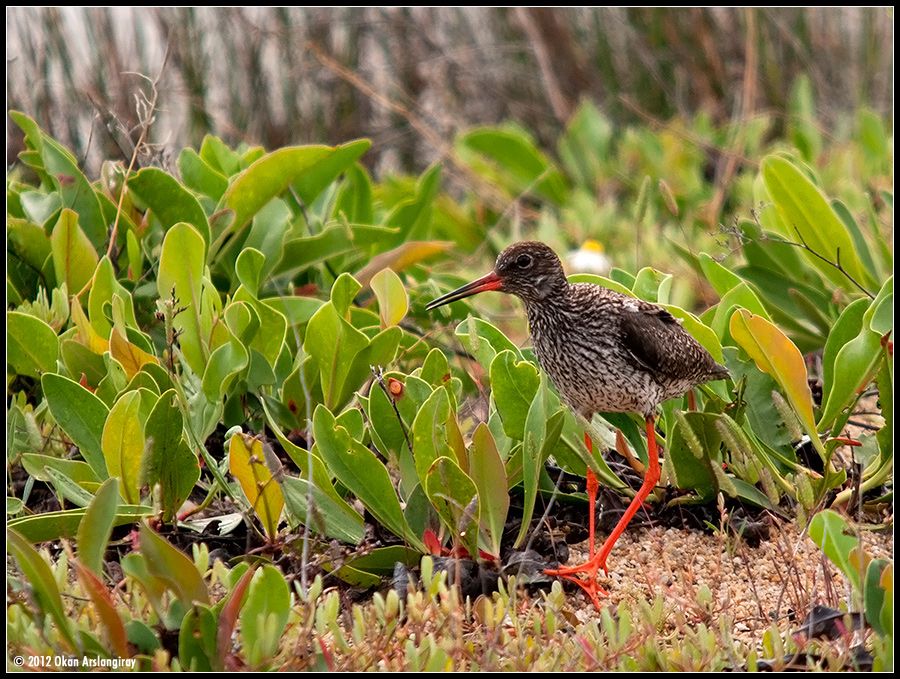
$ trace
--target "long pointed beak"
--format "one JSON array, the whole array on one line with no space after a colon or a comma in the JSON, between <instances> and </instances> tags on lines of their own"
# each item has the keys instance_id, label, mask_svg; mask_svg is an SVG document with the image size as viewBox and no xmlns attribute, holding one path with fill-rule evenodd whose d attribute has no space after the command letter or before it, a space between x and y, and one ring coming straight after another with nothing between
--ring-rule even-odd
<instances>
[{"instance_id":1,"label":"long pointed beak","mask_svg":"<svg viewBox=\"0 0 900 679\"><path fill-rule=\"evenodd\" d=\"M429 311L441 306L485 291L502 290L502 282L500 278L496 273L492 271L486 275L438 298L429 303L425 308Z\"/></svg>"}]
</instances>

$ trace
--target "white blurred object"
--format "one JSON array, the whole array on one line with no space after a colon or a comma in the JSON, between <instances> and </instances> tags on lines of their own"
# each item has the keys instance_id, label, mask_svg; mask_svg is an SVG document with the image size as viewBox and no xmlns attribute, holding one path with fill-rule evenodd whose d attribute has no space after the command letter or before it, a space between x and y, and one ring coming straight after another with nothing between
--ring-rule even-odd
<instances>
[{"instance_id":1,"label":"white blurred object","mask_svg":"<svg viewBox=\"0 0 900 679\"><path fill-rule=\"evenodd\" d=\"M589 239L585 241L579 250L571 252L567 257L567 263L572 273L589 273L601 275L607 275L612 267L612 263L608 256L605 254L603 245L597 241Z\"/></svg>"}]
</instances>

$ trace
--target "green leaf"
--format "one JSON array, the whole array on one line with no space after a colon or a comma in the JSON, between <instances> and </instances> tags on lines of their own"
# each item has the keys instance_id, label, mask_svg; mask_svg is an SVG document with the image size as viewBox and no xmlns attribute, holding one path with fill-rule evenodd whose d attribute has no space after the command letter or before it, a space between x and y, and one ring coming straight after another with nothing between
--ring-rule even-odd
<instances>
[{"instance_id":1,"label":"green leaf","mask_svg":"<svg viewBox=\"0 0 900 679\"><path fill-rule=\"evenodd\" d=\"M21 535L8 524L7 529L7 537L9 549L31 586L35 601L42 614L51 616L58 630L72 651L77 651L79 646L72 632L69 619L63 606L59 590L50 567L36 549Z\"/></svg>"},{"instance_id":2,"label":"green leaf","mask_svg":"<svg viewBox=\"0 0 900 679\"><path fill-rule=\"evenodd\" d=\"M835 263L839 261L845 270L857 281L864 285L871 285L873 281L860 260L847 229L829 203L827 198L815 184L789 160L776 155L769 155L762 161L761 170L765 185L781 217L776 223L782 228L782 235L791 240L802 240L817 254ZM836 285L848 291L855 291L855 287L848 278L834 267L808 252L804 252L805 259Z\"/></svg>"},{"instance_id":3,"label":"green leaf","mask_svg":"<svg viewBox=\"0 0 900 679\"><path fill-rule=\"evenodd\" d=\"M265 257L263 253L253 248L244 247L238 257L235 266L235 272L239 281L255 299L261 283L261 274L265 264Z\"/></svg>"},{"instance_id":4,"label":"green leaf","mask_svg":"<svg viewBox=\"0 0 900 679\"><path fill-rule=\"evenodd\" d=\"M398 460L406 445L406 435L412 436L409 432L423 404L431 395L433 390L429 384L418 378L397 373L388 373L384 375L386 387L393 383L400 393L390 398L378 385L370 391L368 406L370 429L380 452L393 461Z\"/></svg>"},{"instance_id":5,"label":"green leaf","mask_svg":"<svg viewBox=\"0 0 900 679\"><path fill-rule=\"evenodd\" d=\"M290 185L294 185L301 198L307 205L348 166L364 153L372 144L367 140L359 140L335 147L319 146L302 146L281 148L262 157L241 173L234 179L222 199L223 206L232 210L235 214L233 230L239 230L247 224L254 214L273 198L284 192Z\"/></svg>"},{"instance_id":6,"label":"green leaf","mask_svg":"<svg viewBox=\"0 0 900 679\"><path fill-rule=\"evenodd\" d=\"M379 311L382 328L397 325L407 313L409 305L406 291L402 282L399 277L392 269L386 268L374 275L371 281L371 287L378 301Z\"/></svg>"},{"instance_id":7,"label":"green leaf","mask_svg":"<svg viewBox=\"0 0 900 679\"><path fill-rule=\"evenodd\" d=\"M100 484L78 484L63 473L52 467L48 467L44 469L44 473L49 479L58 494L64 499L74 504L79 507L86 507L93 499L93 495L87 488L94 492Z\"/></svg>"},{"instance_id":8,"label":"green leaf","mask_svg":"<svg viewBox=\"0 0 900 679\"><path fill-rule=\"evenodd\" d=\"M451 373L449 363L446 356L441 349L435 347L429 351L422 366L419 376L422 380L434 387L443 386L451 377Z\"/></svg>"},{"instance_id":9,"label":"green leaf","mask_svg":"<svg viewBox=\"0 0 900 679\"><path fill-rule=\"evenodd\" d=\"M374 222L374 216L372 196L372 185L371 180L365 168L358 162L351 165L346 169L344 182L342 184L335 202L334 214L340 216L342 213L347 222L359 224L370 224Z\"/></svg>"},{"instance_id":10,"label":"green leaf","mask_svg":"<svg viewBox=\"0 0 900 679\"><path fill-rule=\"evenodd\" d=\"M269 450L265 450L263 442L259 438L236 434L230 439L229 450L229 468L231 473L239 482L246 498L262 523L269 540L274 540L284 505L284 496L273 472L277 463L277 458L270 460L275 455Z\"/></svg>"},{"instance_id":11,"label":"green leaf","mask_svg":"<svg viewBox=\"0 0 900 679\"><path fill-rule=\"evenodd\" d=\"M201 384L203 393L210 404L220 403L235 377L249 366L250 356L244 343L235 333L243 323L250 323L251 314L248 305L243 302L232 302L225 310L226 322L225 326L226 341L212 351L205 369Z\"/></svg>"},{"instance_id":12,"label":"green leaf","mask_svg":"<svg viewBox=\"0 0 900 679\"><path fill-rule=\"evenodd\" d=\"M119 489L118 479L110 478L103 483L98 490L93 500L87 508L77 534L78 558L81 564L98 576L102 576L102 569L105 553L119 507Z\"/></svg>"},{"instance_id":13,"label":"green leaf","mask_svg":"<svg viewBox=\"0 0 900 679\"><path fill-rule=\"evenodd\" d=\"M489 428L485 423L480 423L475 430L469 450L469 470L472 480L477 488L482 517L487 530L491 552L495 556L499 557L503 532L510 503L507 487L506 471Z\"/></svg>"},{"instance_id":14,"label":"green leaf","mask_svg":"<svg viewBox=\"0 0 900 679\"><path fill-rule=\"evenodd\" d=\"M61 196L64 207L78 214L84 230L93 246L101 247L107 238L107 227L97 196L92 185L80 170L73 155L58 142L42 131L33 120L24 114L16 111L10 111L9 116L26 134L26 145L40 154L41 169L45 172L52 185ZM70 286L69 290L74 292L80 289Z\"/></svg>"},{"instance_id":15,"label":"green leaf","mask_svg":"<svg viewBox=\"0 0 900 679\"><path fill-rule=\"evenodd\" d=\"M190 606L195 602L209 605L209 594L203 579L191 559L170 544L149 527L145 522L140 525L140 552L144 556L148 572L163 582L178 598L185 606Z\"/></svg>"},{"instance_id":16,"label":"green leaf","mask_svg":"<svg viewBox=\"0 0 900 679\"><path fill-rule=\"evenodd\" d=\"M178 405L175 389L170 389L161 395L147 419L144 431L148 446L145 458L143 462L142 485L154 486L159 483L160 499L164 521L171 521L190 494L199 478L200 470L197 458L188 446L183 437L184 418Z\"/></svg>"},{"instance_id":17,"label":"green leaf","mask_svg":"<svg viewBox=\"0 0 900 679\"><path fill-rule=\"evenodd\" d=\"M485 369L489 369L496 355L505 350L512 351L517 358L521 358L521 352L499 329L482 319L470 316L467 320L459 324L456 330L456 334L462 341L466 349L475 356L478 361Z\"/></svg>"},{"instance_id":18,"label":"green leaf","mask_svg":"<svg viewBox=\"0 0 900 679\"><path fill-rule=\"evenodd\" d=\"M442 456L436 459L425 474L424 491L440 517L454 537L454 541L462 544L474 559L478 553L478 529L480 521L480 511L478 491L473 481L452 458Z\"/></svg>"},{"instance_id":19,"label":"green leaf","mask_svg":"<svg viewBox=\"0 0 900 679\"><path fill-rule=\"evenodd\" d=\"M110 411L103 429L101 445L109 476L119 478L122 483L121 491L123 499L128 503L135 504L140 500L140 474L144 449L145 439L139 416L140 402L140 392L133 391L125 394L116 402Z\"/></svg>"},{"instance_id":20,"label":"green leaf","mask_svg":"<svg viewBox=\"0 0 900 679\"><path fill-rule=\"evenodd\" d=\"M87 512L86 507L77 509L58 511L18 517L7 522L8 528L13 528L30 541L35 543L56 540L62 538L75 538ZM129 505L119 505L114 521L115 526L125 525L134 523L141 517L149 515L154 511L152 507Z\"/></svg>"},{"instance_id":21,"label":"green leaf","mask_svg":"<svg viewBox=\"0 0 900 679\"><path fill-rule=\"evenodd\" d=\"M34 453L24 453L21 459L22 465L30 476L34 476L36 480L47 482L51 481L46 469L50 468L54 469L85 488L92 487L96 488L100 486L100 480L90 466L84 462Z\"/></svg>"},{"instance_id":22,"label":"green leaf","mask_svg":"<svg viewBox=\"0 0 900 679\"><path fill-rule=\"evenodd\" d=\"M209 164L195 151L191 148L187 147L180 152L177 163L182 179L186 186L201 194L208 196L218 202L228 187L228 180L224 175Z\"/></svg>"},{"instance_id":23,"label":"green leaf","mask_svg":"<svg viewBox=\"0 0 900 679\"><path fill-rule=\"evenodd\" d=\"M704 275L712 285L718 295L722 297L729 291L741 283L741 278L705 253L700 253L698 260Z\"/></svg>"},{"instance_id":24,"label":"green leaf","mask_svg":"<svg viewBox=\"0 0 900 679\"><path fill-rule=\"evenodd\" d=\"M861 574L851 561L851 552L859 547L859 540L849 534L849 528L844 518L832 510L826 509L813 517L809 527L809 536L831 561L851 582L856 592L860 592L861 582Z\"/></svg>"},{"instance_id":25,"label":"green leaf","mask_svg":"<svg viewBox=\"0 0 900 679\"><path fill-rule=\"evenodd\" d=\"M867 241L863 233L848 207L840 199L832 199L830 202L832 208L846 227L853 240L856 251L859 256L862 263L874 276L883 277L882 272L878 269Z\"/></svg>"},{"instance_id":26,"label":"green leaf","mask_svg":"<svg viewBox=\"0 0 900 679\"><path fill-rule=\"evenodd\" d=\"M878 294L865 314L864 319L865 325L881 336L893 330L893 276L890 276L883 284Z\"/></svg>"},{"instance_id":27,"label":"green leaf","mask_svg":"<svg viewBox=\"0 0 900 679\"><path fill-rule=\"evenodd\" d=\"M871 377L874 369L881 356L881 336L869 329L866 319L875 303L869 304L867 300L856 300L846 307L829 334L823 355L823 408L817 425L822 431L832 424L842 409L849 405Z\"/></svg>"},{"instance_id":28,"label":"green leaf","mask_svg":"<svg viewBox=\"0 0 900 679\"><path fill-rule=\"evenodd\" d=\"M806 160L812 162L819 156L822 146L822 136L816 116L816 105L813 94L812 84L808 75L802 74L796 78L791 90L788 105L789 114L787 118L789 138Z\"/></svg>"},{"instance_id":29,"label":"green leaf","mask_svg":"<svg viewBox=\"0 0 900 679\"><path fill-rule=\"evenodd\" d=\"M213 135L207 134L203 138L199 152L199 156L209 165L217 171L222 173L226 177L231 177L239 171L241 166L241 160L240 155L231 149L219 138Z\"/></svg>"},{"instance_id":30,"label":"green leaf","mask_svg":"<svg viewBox=\"0 0 900 679\"><path fill-rule=\"evenodd\" d=\"M179 345L189 366L196 375L202 375L208 359L208 347L202 329L201 298L205 243L199 232L192 225L182 222L172 226L165 235L160 256L157 290L160 298L168 299L174 290L179 305L186 309L175 317L173 325L180 334Z\"/></svg>"},{"instance_id":31,"label":"green leaf","mask_svg":"<svg viewBox=\"0 0 900 679\"><path fill-rule=\"evenodd\" d=\"M426 237L430 232L434 210L433 203L440 189L441 177L441 165L435 163L418 178L415 188L415 195L410 199L398 202L383 219L384 224L398 229L397 235L387 240L386 246L401 249L418 240ZM396 271L403 269L389 261L379 261L370 263L375 268L369 271L370 275L385 267L389 266ZM362 278L357 275L358 281Z\"/></svg>"},{"instance_id":32,"label":"green leaf","mask_svg":"<svg viewBox=\"0 0 900 679\"><path fill-rule=\"evenodd\" d=\"M869 562L866 572L864 592L864 607L866 620L879 635L891 635L893 625L887 626L882 624L882 612L885 606L887 593L881 584L885 570L892 567L891 563L885 559L874 559Z\"/></svg>"},{"instance_id":33,"label":"green leaf","mask_svg":"<svg viewBox=\"0 0 900 679\"><path fill-rule=\"evenodd\" d=\"M259 330L253 337L250 343L250 348L256 351L263 357L270 368L274 369L286 337L287 325L287 320L280 312L261 302L249 293L248 289L242 286L235 294L234 302L244 302L252 306L254 311L259 318L260 325Z\"/></svg>"},{"instance_id":34,"label":"green leaf","mask_svg":"<svg viewBox=\"0 0 900 679\"><path fill-rule=\"evenodd\" d=\"M329 481L330 493L315 484L311 484L306 479L287 476L281 481L287 512L305 525L322 535L356 545L361 543L365 536L365 524L362 517L340 498L335 499L335 492ZM310 495L312 500L311 508L309 503Z\"/></svg>"},{"instance_id":35,"label":"green leaf","mask_svg":"<svg viewBox=\"0 0 900 679\"><path fill-rule=\"evenodd\" d=\"M106 367L103 361L103 357L93 352L82 344L74 340L61 340L60 346L61 358L68 374L75 375L84 375L88 385L97 385L106 374Z\"/></svg>"},{"instance_id":36,"label":"green leaf","mask_svg":"<svg viewBox=\"0 0 900 679\"><path fill-rule=\"evenodd\" d=\"M343 563L360 571L370 572L383 577L392 575L396 564L399 562L411 567L419 566L422 556L421 552L414 550L402 545L393 545L385 547L377 548L369 552L356 556L352 556Z\"/></svg>"},{"instance_id":37,"label":"green leaf","mask_svg":"<svg viewBox=\"0 0 900 679\"><path fill-rule=\"evenodd\" d=\"M282 432L263 399L262 404L269 428L274 432L276 438L290 458L297 466L305 480L311 479L316 493L321 493L329 497L329 503L338 508L340 513L346 515L341 518L350 520L356 527L351 531L354 536L357 529L362 530L362 520L359 516L333 487L331 475L326 468L320 457L312 451L305 450L292 443ZM287 496L287 482L293 480L285 476L283 488L289 511L293 511ZM300 508L299 502L294 502L294 509Z\"/></svg>"},{"instance_id":38,"label":"green leaf","mask_svg":"<svg viewBox=\"0 0 900 679\"><path fill-rule=\"evenodd\" d=\"M179 633L179 661L184 669L193 672L208 672L212 671L214 663L218 661L217 652L217 622L215 613L207 606L199 605L194 605L187 613L181 623Z\"/></svg>"},{"instance_id":39,"label":"green leaf","mask_svg":"<svg viewBox=\"0 0 900 679\"><path fill-rule=\"evenodd\" d=\"M51 234L51 248L57 283L65 283L69 291L76 294L91 280L100 258L90 240L80 228L78 214L67 208L62 210Z\"/></svg>"},{"instance_id":40,"label":"green leaf","mask_svg":"<svg viewBox=\"0 0 900 679\"><path fill-rule=\"evenodd\" d=\"M280 259L273 270L274 275L290 274L295 275L319 263L349 254L358 255L372 250L397 233L397 229L388 227L359 224L341 224L328 226L322 231L312 236L289 238L285 241ZM383 265L372 274L386 265Z\"/></svg>"},{"instance_id":41,"label":"green leaf","mask_svg":"<svg viewBox=\"0 0 900 679\"><path fill-rule=\"evenodd\" d=\"M594 192L600 179L604 160L610 157L610 147L614 134L613 124L589 99L584 99L568 122L565 130L558 143L559 155L569 175L585 189Z\"/></svg>"},{"instance_id":42,"label":"green leaf","mask_svg":"<svg viewBox=\"0 0 900 679\"><path fill-rule=\"evenodd\" d=\"M880 335L864 327L858 336L842 347L835 358L832 382L826 386L828 392L817 427L823 431L834 422L840 411L851 403L870 380L881 356Z\"/></svg>"},{"instance_id":43,"label":"green leaf","mask_svg":"<svg viewBox=\"0 0 900 679\"><path fill-rule=\"evenodd\" d=\"M45 268L45 263L52 259L50 239L39 224L13 217L7 212L7 286L14 285L24 299L32 299L36 296L40 281L40 274ZM53 271L48 271L49 278L53 278Z\"/></svg>"},{"instance_id":44,"label":"green leaf","mask_svg":"<svg viewBox=\"0 0 900 679\"><path fill-rule=\"evenodd\" d=\"M739 478L733 477L729 477L737 492L737 495L741 500L746 501L777 514L779 510L772 503L766 495L755 486Z\"/></svg>"},{"instance_id":45,"label":"green leaf","mask_svg":"<svg viewBox=\"0 0 900 679\"><path fill-rule=\"evenodd\" d=\"M568 190L564 177L522 130L510 127L505 129L497 128L477 128L462 135L457 143L463 152L468 152L477 171L498 182L514 195L530 191L557 204L562 204L566 201Z\"/></svg>"},{"instance_id":46,"label":"green leaf","mask_svg":"<svg viewBox=\"0 0 900 679\"><path fill-rule=\"evenodd\" d=\"M307 205L312 204L324 190L342 174L346 169L354 166L357 160L371 148L371 141L367 139L358 139L335 147L325 159L317 163L315 167L301 173L294 178L292 182L293 187L302 201Z\"/></svg>"},{"instance_id":47,"label":"green leaf","mask_svg":"<svg viewBox=\"0 0 900 679\"><path fill-rule=\"evenodd\" d=\"M451 411L448 394L445 389L436 389L420 408L412 425L412 441L416 472L422 487L426 489L426 477L434 462L441 457L455 457L447 440L447 422L450 417L455 417L455 413Z\"/></svg>"},{"instance_id":48,"label":"green leaf","mask_svg":"<svg viewBox=\"0 0 900 679\"><path fill-rule=\"evenodd\" d=\"M524 430L522 461L522 477L524 493L522 523L513 547L519 548L527 537L536 500L540 474L547 457L556 445L561 434L565 418L564 410L557 404L556 409L551 411L550 394L546 374L541 373L540 386L528 410Z\"/></svg>"},{"instance_id":49,"label":"green leaf","mask_svg":"<svg viewBox=\"0 0 900 679\"><path fill-rule=\"evenodd\" d=\"M109 475L102 444L102 436L109 411L104 403L92 393L74 381L57 374L47 373L42 377L41 385L51 413L56 421L78 448L82 456L91 467L99 479L106 479Z\"/></svg>"},{"instance_id":50,"label":"green leaf","mask_svg":"<svg viewBox=\"0 0 900 679\"><path fill-rule=\"evenodd\" d=\"M347 375L350 370L352 358L369 344L367 337L343 318L337 307L344 304L338 299L346 293L342 292L342 279L352 281L356 285L353 294L360 288L347 274L341 274L332 291L332 301L322 306L309 321L303 348L317 363L326 406L331 407L337 406Z\"/></svg>"},{"instance_id":51,"label":"green leaf","mask_svg":"<svg viewBox=\"0 0 900 679\"><path fill-rule=\"evenodd\" d=\"M201 258L205 261L210 241L210 227L206 214L200 204L191 192L186 189L173 177L159 168L147 167L137 172L128 179L128 187L138 201L151 210L161 223L164 231L179 223L184 222L192 225L203 238L204 244Z\"/></svg>"},{"instance_id":52,"label":"green leaf","mask_svg":"<svg viewBox=\"0 0 900 679\"><path fill-rule=\"evenodd\" d=\"M668 301L668 294L671 287L672 279L672 274L664 274L650 267L643 267L636 276L634 284L632 288L634 295L641 299L654 303L664 303Z\"/></svg>"},{"instance_id":53,"label":"green leaf","mask_svg":"<svg viewBox=\"0 0 900 679\"><path fill-rule=\"evenodd\" d=\"M107 338L112 330L112 324L105 311L104 307L112 303L113 294L120 291L125 292L124 287L119 284L116 278L112 262L108 256L104 255L100 260L95 270L88 298L88 313L91 324L96 332L102 337ZM137 327L132 308L129 320L133 327Z\"/></svg>"},{"instance_id":54,"label":"green leaf","mask_svg":"<svg viewBox=\"0 0 900 679\"><path fill-rule=\"evenodd\" d=\"M41 319L21 312L7 311L7 363L13 367L17 374L35 377L40 377L41 373L54 371L59 354L59 339L54 330Z\"/></svg>"},{"instance_id":55,"label":"green leaf","mask_svg":"<svg viewBox=\"0 0 900 679\"><path fill-rule=\"evenodd\" d=\"M387 469L365 446L351 438L346 429L336 425L334 417L326 407L320 405L315 411L313 429L319 451L324 462L341 483L353 492L379 522L396 535L404 538L417 549L423 552L427 551L418 536L414 535L406 522Z\"/></svg>"},{"instance_id":56,"label":"green leaf","mask_svg":"<svg viewBox=\"0 0 900 679\"><path fill-rule=\"evenodd\" d=\"M245 658L251 667L260 667L273 658L279 648L290 611L290 590L284 576L276 567L265 564L253 575L240 616L240 634L245 652Z\"/></svg>"},{"instance_id":57,"label":"green leaf","mask_svg":"<svg viewBox=\"0 0 900 679\"><path fill-rule=\"evenodd\" d=\"M23 511L25 507L24 502L19 498L6 496L6 512L8 517L15 516Z\"/></svg>"},{"instance_id":58,"label":"green leaf","mask_svg":"<svg viewBox=\"0 0 900 679\"><path fill-rule=\"evenodd\" d=\"M715 426L715 421L720 416L712 413L689 412L677 414L672 434L667 437L668 447L667 455L675 476L670 480L678 488L695 492L702 498L712 498L719 489L717 478L711 465L721 465L720 447L722 438ZM701 451L701 457L697 458L695 446Z\"/></svg>"},{"instance_id":59,"label":"green leaf","mask_svg":"<svg viewBox=\"0 0 900 679\"><path fill-rule=\"evenodd\" d=\"M507 349L497 354L490 365L490 376L493 400L501 417L506 435L517 440L523 440L527 415L533 403L541 381L537 367L525 360L517 360L517 355Z\"/></svg>"}]
</instances>

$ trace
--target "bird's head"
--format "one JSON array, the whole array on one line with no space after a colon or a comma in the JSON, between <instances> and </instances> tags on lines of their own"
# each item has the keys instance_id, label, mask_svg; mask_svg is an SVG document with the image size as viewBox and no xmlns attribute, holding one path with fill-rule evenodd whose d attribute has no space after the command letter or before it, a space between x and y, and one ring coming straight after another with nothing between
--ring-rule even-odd
<instances>
[{"instance_id":1,"label":"bird's head","mask_svg":"<svg viewBox=\"0 0 900 679\"><path fill-rule=\"evenodd\" d=\"M496 261L493 271L482 277L434 300L426 306L428 310L486 291L495 290L515 295L530 303L538 303L564 293L567 283L561 262L553 250L543 243L535 241L524 241L512 245L501 252Z\"/></svg>"}]
</instances>

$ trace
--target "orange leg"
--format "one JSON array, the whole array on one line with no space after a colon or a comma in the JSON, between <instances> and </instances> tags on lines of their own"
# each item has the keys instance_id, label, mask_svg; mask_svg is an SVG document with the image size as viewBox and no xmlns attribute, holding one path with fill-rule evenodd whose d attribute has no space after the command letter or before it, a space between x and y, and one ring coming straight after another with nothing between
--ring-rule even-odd
<instances>
[{"instance_id":1,"label":"orange leg","mask_svg":"<svg viewBox=\"0 0 900 679\"><path fill-rule=\"evenodd\" d=\"M589 464L586 471L586 488L589 500L589 556L593 559L595 552L595 530L596 502L599 485L596 477ZM589 434L585 431L584 436L585 444L587 448L589 456L593 456L593 448L592 441Z\"/></svg>"},{"instance_id":2,"label":"orange leg","mask_svg":"<svg viewBox=\"0 0 900 679\"><path fill-rule=\"evenodd\" d=\"M582 565L544 571L549 575L563 577L574 582L584 589L598 609L600 608L598 594L606 594L595 582L600 569L607 573L606 561L616 542L659 480L660 470L655 434L654 417L646 417L646 426L648 442L648 465L644 482L614 529L602 546L599 552L595 554L593 548L593 505L589 522L590 546L590 558ZM586 579L574 577L581 574L587 575Z\"/></svg>"}]
</instances>

